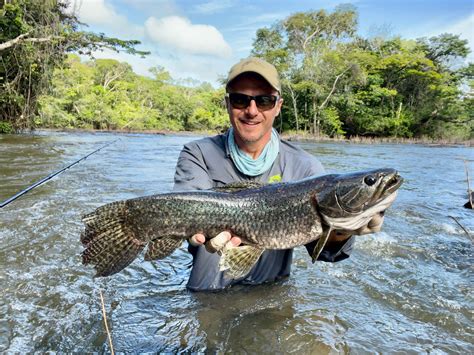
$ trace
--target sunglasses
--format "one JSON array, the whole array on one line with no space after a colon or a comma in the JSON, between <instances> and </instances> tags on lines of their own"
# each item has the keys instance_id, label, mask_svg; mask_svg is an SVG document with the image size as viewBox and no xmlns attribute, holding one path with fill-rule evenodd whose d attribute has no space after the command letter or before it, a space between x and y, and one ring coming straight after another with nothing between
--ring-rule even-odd
<instances>
[{"instance_id":1,"label":"sunglasses","mask_svg":"<svg viewBox=\"0 0 474 355\"><path fill-rule=\"evenodd\" d=\"M252 100L254 100L258 109L263 110L268 110L274 108L276 103L280 96L274 95L262 95L252 96L239 93L227 93L225 97L228 97L230 103L233 108L240 109L246 109L250 104Z\"/></svg>"}]
</instances>

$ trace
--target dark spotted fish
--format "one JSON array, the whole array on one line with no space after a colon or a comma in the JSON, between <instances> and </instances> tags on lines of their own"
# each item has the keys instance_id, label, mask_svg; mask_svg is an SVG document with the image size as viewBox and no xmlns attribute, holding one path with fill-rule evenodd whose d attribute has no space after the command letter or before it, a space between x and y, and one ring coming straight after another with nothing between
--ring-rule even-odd
<instances>
[{"instance_id":1,"label":"dark spotted fish","mask_svg":"<svg viewBox=\"0 0 474 355\"><path fill-rule=\"evenodd\" d=\"M161 259L171 254L186 239L197 233L202 233L210 238L225 230L241 237L244 245L222 251L220 269L225 270L228 277L237 278L248 273L265 249L289 249L319 239L311 257L316 260L333 230L358 234L370 227L370 222L375 215L383 213L394 201L403 179L392 168L347 174L334 174L309 178L295 182L263 185L253 182L249 184L240 182L211 190L167 193L110 203L83 217L86 229L80 237L85 249L82 254L84 264L92 264L97 272L96 276L107 276L117 273L127 266L146 248L145 260Z\"/></svg>"}]
</instances>

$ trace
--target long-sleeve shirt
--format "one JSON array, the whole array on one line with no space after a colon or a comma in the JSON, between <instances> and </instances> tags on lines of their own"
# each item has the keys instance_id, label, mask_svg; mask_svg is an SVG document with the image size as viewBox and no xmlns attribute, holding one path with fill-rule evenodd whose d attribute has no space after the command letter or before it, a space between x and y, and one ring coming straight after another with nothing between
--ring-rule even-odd
<instances>
[{"instance_id":1,"label":"long-sleeve shirt","mask_svg":"<svg viewBox=\"0 0 474 355\"><path fill-rule=\"evenodd\" d=\"M232 160L227 142L227 133L194 141L185 145L181 152L176 166L174 191L183 191L208 189L225 185L237 181L257 181L266 183L279 182L289 182L312 176L324 174L324 168L317 158L298 147L284 140L280 140L279 155L269 170L256 177L246 176L237 169ZM256 284L273 281L289 276L291 268L293 250L266 250L248 275L240 279L234 280L226 278L223 272L219 271L219 264L220 256L216 253L209 253L204 246L196 246L189 245L188 249L193 257L193 265L187 287L193 291L216 290L225 288L235 283ZM331 243L330 247L324 248L317 260L335 262L349 257L354 243L354 236L341 243ZM316 241L306 244L309 254L313 251Z\"/></svg>"}]
</instances>

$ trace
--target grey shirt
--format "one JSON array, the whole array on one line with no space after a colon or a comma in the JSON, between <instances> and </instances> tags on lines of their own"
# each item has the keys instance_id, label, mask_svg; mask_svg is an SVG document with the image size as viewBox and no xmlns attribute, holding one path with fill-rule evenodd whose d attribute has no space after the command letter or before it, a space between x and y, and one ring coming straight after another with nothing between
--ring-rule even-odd
<instances>
[{"instance_id":1,"label":"grey shirt","mask_svg":"<svg viewBox=\"0 0 474 355\"><path fill-rule=\"evenodd\" d=\"M286 141L280 140L279 155L269 170L256 177L247 176L237 170L231 158L227 143L227 133L198 140L185 145L179 156L176 169L174 191L199 190L222 186L235 181L286 182L298 180L310 176L324 174L324 169L320 162L313 156L300 148ZM208 253L203 245L196 247L189 245L188 249L193 256L193 266L187 287L192 290L197 291L222 289L235 283L258 284L269 281L274 281L286 277L290 274L292 258L292 249L284 250L266 250L247 276L241 279L235 280L224 278L224 273L219 271L218 267L220 256L216 253ZM333 262L345 259L350 255L355 237L351 237L350 239L337 245L331 244L331 248L324 248L318 260ZM305 245L311 255L316 242Z\"/></svg>"}]
</instances>

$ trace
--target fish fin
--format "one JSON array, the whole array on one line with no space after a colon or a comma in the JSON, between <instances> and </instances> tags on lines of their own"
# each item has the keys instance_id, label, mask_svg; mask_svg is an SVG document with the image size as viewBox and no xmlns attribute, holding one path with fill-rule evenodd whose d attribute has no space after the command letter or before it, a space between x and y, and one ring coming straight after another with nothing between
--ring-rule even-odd
<instances>
[{"instance_id":1,"label":"fish fin","mask_svg":"<svg viewBox=\"0 0 474 355\"><path fill-rule=\"evenodd\" d=\"M108 276L116 273L120 271L131 263L143 249L147 242L138 238L133 230L125 223L128 212L126 201L121 201L108 204L83 217L83 221L86 226L84 233L81 236L81 242L85 245L85 249L82 253L82 258L83 264L92 264L96 270L96 277L101 276Z\"/></svg>"},{"instance_id":2,"label":"fish fin","mask_svg":"<svg viewBox=\"0 0 474 355\"><path fill-rule=\"evenodd\" d=\"M327 242L329 238L332 228L327 228L318 240L316 245L312 253L312 262L315 263L315 262L321 253Z\"/></svg>"},{"instance_id":3,"label":"fish fin","mask_svg":"<svg viewBox=\"0 0 474 355\"><path fill-rule=\"evenodd\" d=\"M227 248L223 250L219 264L220 271L226 271L226 276L229 276L234 279L240 278L244 276L249 273L251 269L255 264L264 251L264 248L257 247L246 245L237 247Z\"/></svg>"},{"instance_id":4,"label":"fish fin","mask_svg":"<svg viewBox=\"0 0 474 355\"><path fill-rule=\"evenodd\" d=\"M173 253L173 251L180 247L183 241L182 239L172 238L162 238L153 240L148 243L148 247L146 252L144 258L147 261L153 260L162 259Z\"/></svg>"},{"instance_id":5,"label":"fish fin","mask_svg":"<svg viewBox=\"0 0 474 355\"><path fill-rule=\"evenodd\" d=\"M232 182L223 186L217 187L212 188L211 190L218 192L224 192L231 193L238 192L244 190L256 188L260 188L266 185L265 183L257 181L235 181L237 182Z\"/></svg>"}]
</instances>

